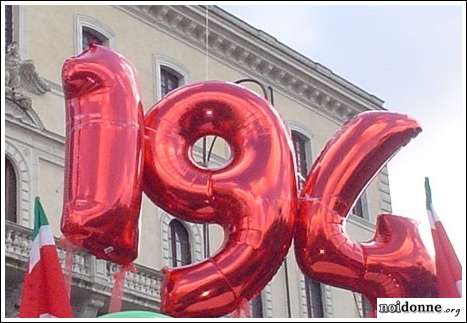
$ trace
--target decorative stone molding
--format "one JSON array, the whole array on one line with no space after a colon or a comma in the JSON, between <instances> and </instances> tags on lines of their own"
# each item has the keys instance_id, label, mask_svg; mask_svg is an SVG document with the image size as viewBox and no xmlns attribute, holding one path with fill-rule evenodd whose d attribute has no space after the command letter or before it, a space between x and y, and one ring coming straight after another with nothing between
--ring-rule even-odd
<instances>
[{"instance_id":1,"label":"decorative stone molding","mask_svg":"<svg viewBox=\"0 0 467 323\"><path fill-rule=\"evenodd\" d=\"M309 106L341 123L358 113L366 110L383 109L383 101L359 88L335 74L330 70L294 51L263 32L254 28L216 6L209 6L209 31L208 40L209 55L231 64L257 78L272 84ZM154 27L180 38L201 51L205 52L206 48L205 32L206 6L159 6L137 5L134 6L118 6L118 8Z\"/></svg>"},{"instance_id":2,"label":"decorative stone molding","mask_svg":"<svg viewBox=\"0 0 467 323\"><path fill-rule=\"evenodd\" d=\"M272 318L273 316L273 298L271 282L269 282L263 290L262 292L263 310L263 317L268 318Z\"/></svg>"},{"instance_id":3,"label":"decorative stone molding","mask_svg":"<svg viewBox=\"0 0 467 323\"><path fill-rule=\"evenodd\" d=\"M191 253L191 257L194 263L203 260L203 246L202 229L201 225L184 221L181 221L185 226L188 232L190 241ZM162 254L163 260L165 266L172 266L171 246L171 242L170 227L169 228L170 221L175 218L164 211L159 209L161 225Z\"/></svg>"},{"instance_id":4,"label":"decorative stone molding","mask_svg":"<svg viewBox=\"0 0 467 323\"><path fill-rule=\"evenodd\" d=\"M362 296L361 294L354 292L352 292L354 300L354 301L356 308L358 314L360 318L364 317L363 309Z\"/></svg>"},{"instance_id":5,"label":"decorative stone molding","mask_svg":"<svg viewBox=\"0 0 467 323\"><path fill-rule=\"evenodd\" d=\"M29 93L37 95L41 95L51 90L48 85L37 73L32 60L21 60L16 42L12 42L8 47L6 51L5 64L5 98L15 104L19 107L25 110L30 110L32 106L31 98L26 94Z\"/></svg>"},{"instance_id":6,"label":"decorative stone molding","mask_svg":"<svg viewBox=\"0 0 467 323\"><path fill-rule=\"evenodd\" d=\"M74 260L72 268L73 277L72 282L72 287L92 293L92 298L105 300L109 298L113 286L114 278L113 274L119 269L117 265L103 260L98 260L93 256L83 251L79 251L74 254ZM162 281L162 274L158 271L144 266L136 265L136 272L127 273L125 281L125 292L122 300L151 310L159 310L160 304L160 293ZM6 221L5 236L5 251L6 267L12 269L24 271L28 262L31 244L32 230L20 225ZM59 258L63 267L66 252L56 239ZM100 305L96 303L87 304L97 309Z\"/></svg>"},{"instance_id":7,"label":"decorative stone molding","mask_svg":"<svg viewBox=\"0 0 467 323\"><path fill-rule=\"evenodd\" d=\"M272 318L273 316L273 298L271 282L269 282L264 288L261 293L261 297L263 313L263 318ZM249 303L250 309L250 313L253 313L253 304L251 300Z\"/></svg>"},{"instance_id":8,"label":"decorative stone molding","mask_svg":"<svg viewBox=\"0 0 467 323\"><path fill-rule=\"evenodd\" d=\"M300 317L303 318L309 318L307 301L306 288L305 277L302 272L298 272L299 282L299 289L298 291L299 295Z\"/></svg>"},{"instance_id":9,"label":"decorative stone molding","mask_svg":"<svg viewBox=\"0 0 467 323\"><path fill-rule=\"evenodd\" d=\"M31 175L27 160L25 156L26 150L21 151L18 147L8 140L5 140L5 154L10 160L12 162L16 172L17 180L17 187L18 191L17 198L17 215L18 223L28 227L32 226L31 215Z\"/></svg>"},{"instance_id":10,"label":"decorative stone molding","mask_svg":"<svg viewBox=\"0 0 467 323\"><path fill-rule=\"evenodd\" d=\"M333 301L332 292L332 287L328 285L322 284L321 285L322 292L323 298L323 303L324 307L325 317L334 317Z\"/></svg>"},{"instance_id":11,"label":"decorative stone molding","mask_svg":"<svg viewBox=\"0 0 467 323\"><path fill-rule=\"evenodd\" d=\"M308 304L306 290L305 276L300 272L298 276L299 278L299 290L300 312L300 317L305 318L310 317L308 311ZM324 284L320 284L322 297L323 311L324 317L332 317L333 315L332 291L330 286Z\"/></svg>"},{"instance_id":12,"label":"decorative stone molding","mask_svg":"<svg viewBox=\"0 0 467 323\"><path fill-rule=\"evenodd\" d=\"M5 116L7 120L41 130L45 128L41 121L39 117L36 113L31 107L31 102L29 98L23 96L23 99L11 99L7 98L5 108Z\"/></svg>"}]
</instances>

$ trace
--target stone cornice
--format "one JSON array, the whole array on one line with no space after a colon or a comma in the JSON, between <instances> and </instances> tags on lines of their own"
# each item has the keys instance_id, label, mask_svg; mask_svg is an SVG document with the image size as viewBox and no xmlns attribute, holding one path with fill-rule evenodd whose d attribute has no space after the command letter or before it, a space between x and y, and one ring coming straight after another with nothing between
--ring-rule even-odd
<instances>
[{"instance_id":1,"label":"stone cornice","mask_svg":"<svg viewBox=\"0 0 467 323\"><path fill-rule=\"evenodd\" d=\"M376 109L383 109L383 101L350 83L323 66L314 62L284 45L265 33L256 29L215 6L209 6L209 55L213 56L231 64L251 75L270 84L311 107L339 122L343 122L359 112ZM201 6L154 6L141 5L137 6L118 6L118 8L168 33L179 37L203 51L206 47L205 8Z\"/></svg>"}]
</instances>

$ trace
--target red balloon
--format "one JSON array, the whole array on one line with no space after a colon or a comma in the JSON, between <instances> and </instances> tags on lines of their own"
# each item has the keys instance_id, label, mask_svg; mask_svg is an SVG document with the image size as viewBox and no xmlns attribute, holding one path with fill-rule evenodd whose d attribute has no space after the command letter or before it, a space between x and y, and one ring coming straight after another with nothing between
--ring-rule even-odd
<instances>
[{"instance_id":1,"label":"red balloon","mask_svg":"<svg viewBox=\"0 0 467 323\"><path fill-rule=\"evenodd\" d=\"M419 235L416 223L410 219L389 214L379 215L376 226L376 233L372 241L365 243L354 243L344 232L344 222L358 197L371 180L391 157L422 130L417 122L402 114L378 111L360 113L344 125L327 144L314 164L309 174L299 199L299 209L294 240L297 261L302 271L308 276L323 283L361 293L367 297L375 310L377 297L434 297L436 289L435 284L434 265Z\"/></svg>"},{"instance_id":2,"label":"red balloon","mask_svg":"<svg viewBox=\"0 0 467 323\"><path fill-rule=\"evenodd\" d=\"M157 205L178 218L197 223L216 223L222 226L225 232L225 240L221 249L212 257L200 263L184 267L164 269L165 276L163 285L161 311L175 317L209 317L226 315L236 309L244 299L250 300L264 288L278 270L291 244L296 210L296 184L293 151L291 140L278 114L265 100L246 88L232 83L211 81L188 85L173 92L155 105L145 118L146 133L144 175L144 191ZM216 135L225 139L231 146L232 157L228 165L221 169L211 170L197 166L192 157L192 148L197 139L207 135Z\"/></svg>"},{"instance_id":3,"label":"red balloon","mask_svg":"<svg viewBox=\"0 0 467 323\"><path fill-rule=\"evenodd\" d=\"M144 136L142 105L133 67L124 57L105 47L93 44L81 54L65 61L62 73L62 78L67 112L66 136L64 202L61 229L66 238L76 245L86 249L97 257L105 259L121 264L127 264L136 258L138 250L138 222L142 191L143 140Z\"/></svg>"}]
</instances>

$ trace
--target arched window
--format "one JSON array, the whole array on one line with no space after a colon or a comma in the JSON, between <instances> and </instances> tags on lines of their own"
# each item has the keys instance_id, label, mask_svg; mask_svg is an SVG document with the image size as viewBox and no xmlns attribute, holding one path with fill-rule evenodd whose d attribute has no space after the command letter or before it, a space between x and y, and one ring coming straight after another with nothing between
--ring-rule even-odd
<instances>
[{"instance_id":1,"label":"arched window","mask_svg":"<svg viewBox=\"0 0 467 323\"><path fill-rule=\"evenodd\" d=\"M75 54L78 54L88 47L91 42L94 42L101 45L108 47L113 48L116 35L109 27L93 17L85 15L80 14L76 14L73 16L74 22L74 48Z\"/></svg>"},{"instance_id":2,"label":"arched window","mask_svg":"<svg viewBox=\"0 0 467 323\"><path fill-rule=\"evenodd\" d=\"M161 65L160 70L160 84L161 90L160 88L161 97L163 97L173 90L179 87L182 83L183 76L179 73L177 72L173 69L167 66Z\"/></svg>"},{"instance_id":3,"label":"arched window","mask_svg":"<svg viewBox=\"0 0 467 323\"><path fill-rule=\"evenodd\" d=\"M311 145L310 140L307 136L296 130L292 130L292 139L295 152L297 174L298 179L297 179L299 190L303 187L304 182L307 177L309 169L311 168ZM305 276L305 284L308 315L310 317L323 317L323 309L321 288L321 284Z\"/></svg>"},{"instance_id":4,"label":"arched window","mask_svg":"<svg viewBox=\"0 0 467 323\"><path fill-rule=\"evenodd\" d=\"M183 224L179 220L174 219L169 223L170 230L171 242L172 266L175 267L187 265L191 263L191 249L189 239L189 235L187 230Z\"/></svg>"},{"instance_id":5,"label":"arched window","mask_svg":"<svg viewBox=\"0 0 467 323\"><path fill-rule=\"evenodd\" d=\"M305 276L305 285L307 300L307 308L309 317L323 317L323 306L322 301L321 284Z\"/></svg>"},{"instance_id":6,"label":"arched window","mask_svg":"<svg viewBox=\"0 0 467 323\"><path fill-rule=\"evenodd\" d=\"M11 161L7 158L5 158L5 186L6 220L17 223L17 194L18 196L17 187L17 178L15 169Z\"/></svg>"},{"instance_id":7,"label":"arched window","mask_svg":"<svg viewBox=\"0 0 467 323\"><path fill-rule=\"evenodd\" d=\"M91 42L97 43L97 44L101 45L108 46L109 40L108 38L101 33L87 26L82 26L82 48L83 50L87 48Z\"/></svg>"},{"instance_id":8,"label":"arched window","mask_svg":"<svg viewBox=\"0 0 467 323\"><path fill-rule=\"evenodd\" d=\"M308 170L311 165L309 165L310 155L309 157L310 152L309 145L310 147L310 142L309 138L304 135L296 130L292 130L292 139L294 147L297 166L299 188L301 189L302 185L308 174Z\"/></svg>"}]
</instances>

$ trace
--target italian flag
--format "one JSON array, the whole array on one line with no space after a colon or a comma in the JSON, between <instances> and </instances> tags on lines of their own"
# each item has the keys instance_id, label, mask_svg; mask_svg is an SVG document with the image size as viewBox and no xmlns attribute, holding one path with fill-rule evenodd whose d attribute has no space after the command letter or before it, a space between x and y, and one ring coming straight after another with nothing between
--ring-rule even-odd
<instances>
[{"instance_id":1,"label":"italian flag","mask_svg":"<svg viewBox=\"0 0 467 323\"><path fill-rule=\"evenodd\" d=\"M29 318L40 317L71 317L73 316L67 289L61 267L59 261L52 231L38 197L36 196L34 210L34 226L28 271L25 276L18 318L19 317L25 317Z\"/></svg>"},{"instance_id":2,"label":"italian flag","mask_svg":"<svg viewBox=\"0 0 467 323\"><path fill-rule=\"evenodd\" d=\"M438 292L440 298L457 298L461 297L462 283L462 268L459 260L444 228L435 211L432 204L431 190L428 177L425 178L426 206L431 228L435 252L436 271Z\"/></svg>"}]
</instances>

